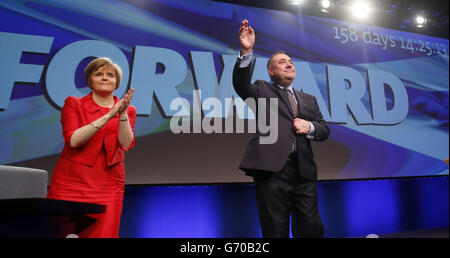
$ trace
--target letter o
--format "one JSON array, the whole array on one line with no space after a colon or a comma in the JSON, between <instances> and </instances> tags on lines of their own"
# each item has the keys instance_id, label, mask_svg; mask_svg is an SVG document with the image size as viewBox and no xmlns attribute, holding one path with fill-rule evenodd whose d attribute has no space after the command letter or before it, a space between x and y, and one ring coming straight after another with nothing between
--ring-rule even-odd
<instances>
[{"instance_id":1,"label":"letter o","mask_svg":"<svg viewBox=\"0 0 450 258\"><path fill-rule=\"evenodd\" d=\"M72 43L66 46L57 52L50 62L45 77L45 90L48 96L53 102L53 104L60 108L64 105L64 100L69 96L82 97L83 95L76 87L74 77L77 68L79 64L83 59L91 57L108 57L120 66L122 70L122 81L115 93L115 95L120 97L125 93L129 78L129 66L127 58L122 51L111 43L95 40L84 40Z\"/></svg>"}]
</instances>

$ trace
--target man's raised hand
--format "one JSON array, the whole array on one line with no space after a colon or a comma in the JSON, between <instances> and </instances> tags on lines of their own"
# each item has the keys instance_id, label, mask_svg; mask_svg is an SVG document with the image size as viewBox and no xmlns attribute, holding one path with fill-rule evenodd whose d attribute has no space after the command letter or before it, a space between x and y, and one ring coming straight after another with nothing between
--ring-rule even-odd
<instances>
[{"instance_id":1,"label":"man's raised hand","mask_svg":"<svg viewBox=\"0 0 450 258\"><path fill-rule=\"evenodd\" d=\"M255 35L254 31L252 27L248 25L248 20L244 19L241 24L239 30L239 37L241 49L241 56L247 54L251 53L255 42Z\"/></svg>"}]
</instances>

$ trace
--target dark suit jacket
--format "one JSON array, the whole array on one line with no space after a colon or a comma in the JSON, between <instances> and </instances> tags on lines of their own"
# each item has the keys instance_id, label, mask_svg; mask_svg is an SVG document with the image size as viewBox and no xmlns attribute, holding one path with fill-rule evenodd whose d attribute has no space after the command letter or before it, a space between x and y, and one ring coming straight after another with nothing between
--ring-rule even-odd
<instances>
[{"instance_id":1,"label":"dark suit jacket","mask_svg":"<svg viewBox=\"0 0 450 258\"><path fill-rule=\"evenodd\" d=\"M239 68L239 62L236 62L233 72L233 85L236 92L243 100L250 98L254 98L257 104L257 98L278 98L278 138L276 142L272 144L260 144L259 139L261 135L258 130L250 139L244 156L240 164L239 168L245 171L248 175L253 176L264 173L260 171L279 172L286 163L292 150L293 141L297 141L297 155L300 174L304 179L311 180L317 180L317 168L313 158L313 154L311 146L311 140L304 135L299 135L295 133L293 122L294 116L287 95L278 87L265 81L258 80L251 84L251 65L245 68ZM323 118L318 106L317 101L314 96L298 91L294 89L298 104L299 113L296 117L312 122L315 128L314 141L323 141L327 139L330 132ZM256 106L256 112L265 112L269 115L269 104L266 104L266 110L259 110Z\"/></svg>"}]
</instances>

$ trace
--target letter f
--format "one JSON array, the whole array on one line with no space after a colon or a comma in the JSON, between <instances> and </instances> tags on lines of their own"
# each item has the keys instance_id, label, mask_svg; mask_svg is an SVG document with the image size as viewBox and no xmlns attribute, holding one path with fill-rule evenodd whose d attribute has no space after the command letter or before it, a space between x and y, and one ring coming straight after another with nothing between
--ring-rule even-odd
<instances>
[{"instance_id":1,"label":"letter f","mask_svg":"<svg viewBox=\"0 0 450 258\"><path fill-rule=\"evenodd\" d=\"M38 83L41 77L44 67L43 65L23 64L19 63L23 52L38 53L49 53L51 47L53 42L54 37L47 37L10 33L0 32L0 110L6 109L12 93L13 87L15 82L23 82Z\"/></svg>"}]
</instances>

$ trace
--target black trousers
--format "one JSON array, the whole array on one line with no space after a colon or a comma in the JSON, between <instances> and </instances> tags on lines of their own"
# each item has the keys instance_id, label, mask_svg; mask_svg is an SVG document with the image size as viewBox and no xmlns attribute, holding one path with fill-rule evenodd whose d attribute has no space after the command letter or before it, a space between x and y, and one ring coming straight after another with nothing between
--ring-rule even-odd
<instances>
[{"instance_id":1,"label":"black trousers","mask_svg":"<svg viewBox=\"0 0 450 258\"><path fill-rule=\"evenodd\" d=\"M291 227L293 236L296 237L318 238L323 237L323 226L319 212L318 201L317 186L316 182L307 181L301 178L299 174L296 159L289 159L286 164L280 172L272 173L266 172L254 177L256 198L259 218L263 237L268 238L273 238L278 237L285 238L289 238L289 229L291 214L292 216L292 223Z\"/></svg>"}]
</instances>

